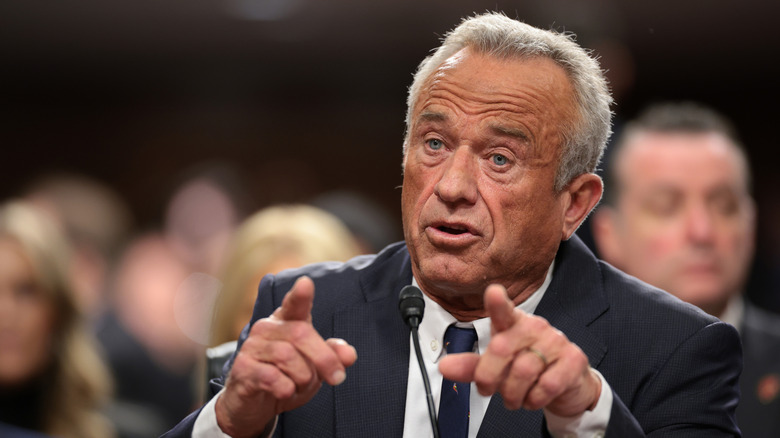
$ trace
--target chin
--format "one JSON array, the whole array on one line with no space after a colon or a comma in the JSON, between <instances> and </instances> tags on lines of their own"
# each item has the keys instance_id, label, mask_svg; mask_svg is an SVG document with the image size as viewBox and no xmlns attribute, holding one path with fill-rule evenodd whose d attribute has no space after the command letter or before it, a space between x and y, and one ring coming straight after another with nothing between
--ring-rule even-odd
<instances>
[{"instance_id":1,"label":"chin","mask_svg":"<svg viewBox=\"0 0 780 438\"><path fill-rule=\"evenodd\" d=\"M688 289L681 294L676 295L681 299L697 306L698 307L706 309L716 305L728 299L727 297L724 298L725 293L718 287L714 286L710 288L704 288L700 287Z\"/></svg>"},{"instance_id":2,"label":"chin","mask_svg":"<svg viewBox=\"0 0 780 438\"><path fill-rule=\"evenodd\" d=\"M461 263L453 263L436 258L431 259L427 259L425 263L421 263L420 268L420 273L425 282L436 284L437 286L448 287L450 286L460 288L466 287L471 290L471 284L475 283L475 277L466 272L468 265Z\"/></svg>"}]
</instances>

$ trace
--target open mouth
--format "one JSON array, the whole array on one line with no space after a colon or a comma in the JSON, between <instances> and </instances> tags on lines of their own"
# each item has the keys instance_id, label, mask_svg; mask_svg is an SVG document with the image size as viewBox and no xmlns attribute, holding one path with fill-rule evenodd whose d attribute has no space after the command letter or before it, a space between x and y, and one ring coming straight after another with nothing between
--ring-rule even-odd
<instances>
[{"instance_id":1,"label":"open mouth","mask_svg":"<svg viewBox=\"0 0 780 438\"><path fill-rule=\"evenodd\" d=\"M442 232L454 235L457 235L469 233L468 229L464 227L452 226L440 226L436 227L436 229Z\"/></svg>"}]
</instances>

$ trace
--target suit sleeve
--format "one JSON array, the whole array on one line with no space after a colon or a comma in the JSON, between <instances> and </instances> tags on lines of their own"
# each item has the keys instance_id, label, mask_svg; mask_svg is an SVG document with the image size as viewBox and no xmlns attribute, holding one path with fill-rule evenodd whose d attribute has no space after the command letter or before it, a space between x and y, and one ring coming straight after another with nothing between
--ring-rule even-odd
<instances>
[{"instance_id":1,"label":"suit sleeve","mask_svg":"<svg viewBox=\"0 0 780 438\"><path fill-rule=\"evenodd\" d=\"M698 437L741 437L736 421L735 410L739 400L738 380L742 367L741 345L736 329L719 321L706 326L681 343L639 390L634 399L633 406L626 406L615 393L610 420L607 429L606 437L659 437L663 436Z\"/></svg>"},{"instance_id":2,"label":"suit sleeve","mask_svg":"<svg viewBox=\"0 0 780 438\"><path fill-rule=\"evenodd\" d=\"M233 354L225 364L223 368L223 376L219 378L210 380L209 385L210 397L214 396L224 387L225 381L234 361L237 352L248 336L250 327L252 323L271 314L275 308L273 301L273 293L274 277L270 275L264 277L260 284L252 318L250 323L245 326L240 335L237 348ZM203 407L201 407L184 419L172 429L160 437L162 438L187 438L191 437L195 422Z\"/></svg>"}]
</instances>

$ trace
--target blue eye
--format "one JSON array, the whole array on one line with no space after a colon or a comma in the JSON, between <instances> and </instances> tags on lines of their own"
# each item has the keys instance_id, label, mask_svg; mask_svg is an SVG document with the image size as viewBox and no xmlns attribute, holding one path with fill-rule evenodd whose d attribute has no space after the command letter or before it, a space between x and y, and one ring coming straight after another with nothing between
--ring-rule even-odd
<instances>
[{"instance_id":1,"label":"blue eye","mask_svg":"<svg viewBox=\"0 0 780 438\"><path fill-rule=\"evenodd\" d=\"M441 140L437 139L430 139L426 141L427 145L433 150L438 150L442 148L444 144Z\"/></svg>"},{"instance_id":2,"label":"blue eye","mask_svg":"<svg viewBox=\"0 0 780 438\"><path fill-rule=\"evenodd\" d=\"M508 159L503 155L499 154L496 154L492 156L492 160L495 164L499 166L503 166L507 164L508 163Z\"/></svg>"}]
</instances>

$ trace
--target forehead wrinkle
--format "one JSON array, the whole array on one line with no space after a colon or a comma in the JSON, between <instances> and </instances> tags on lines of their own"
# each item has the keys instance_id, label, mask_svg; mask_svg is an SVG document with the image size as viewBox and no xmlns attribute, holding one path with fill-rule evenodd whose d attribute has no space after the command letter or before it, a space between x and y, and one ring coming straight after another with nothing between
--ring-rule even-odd
<instances>
[{"instance_id":1,"label":"forehead wrinkle","mask_svg":"<svg viewBox=\"0 0 780 438\"><path fill-rule=\"evenodd\" d=\"M445 122L452 121L449 112L453 110L469 116L483 116L493 119L500 119L496 122L491 122L488 128L494 133L508 136L525 141L533 141L533 134L527 125L538 122L539 117L534 113L532 105L524 105L508 100L495 101L495 94L489 98L479 98L477 93L464 91L460 94L442 89L434 89L429 92L420 114L417 118L417 122ZM428 108L442 106L446 110L440 111ZM469 98L464 99L461 94L470 94ZM512 124L516 124L521 127L513 127ZM456 99L450 97L455 95Z\"/></svg>"},{"instance_id":2,"label":"forehead wrinkle","mask_svg":"<svg viewBox=\"0 0 780 438\"><path fill-rule=\"evenodd\" d=\"M425 109L418 115L417 120L418 123L433 122L445 122L449 121L449 116L442 112Z\"/></svg>"},{"instance_id":3,"label":"forehead wrinkle","mask_svg":"<svg viewBox=\"0 0 780 438\"><path fill-rule=\"evenodd\" d=\"M544 94L544 87L533 87L533 93L519 92L515 94L500 93L496 90L484 90L476 91L442 80L434 84L428 91L425 105L436 105L443 101L448 103L444 106L454 106L457 110L469 115L476 115L492 113L494 117L505 119L510 124L515 123L522 126L522 129L507 127L513 131L500 132L528 142L533 142L536 132L529 128L534 125L542 126L540 120L550 115L551 106Z\"/></svg>"},{"instance_id":4,"label":"forehead wrinkle","mask_svg":"<svg viewBox=\"0 0 780 438\"><path fill-rule=\"evenodd\" d=\"M428 91L425 106L430 105L439 100L445 101L467 114L476 114L488 112L502 111L512 114L523 115L534 114L537 109L543 109L547 107L540 96L529 95L524 93L513 94L501 93L496 90L489 90L475 91L459 85L441 82L431 87Z\"/></svg>"}]
</instances>

